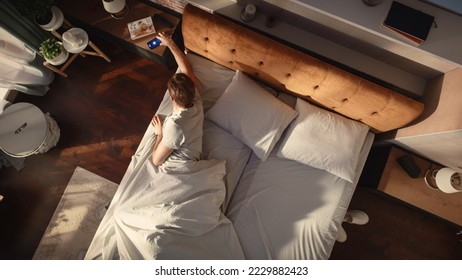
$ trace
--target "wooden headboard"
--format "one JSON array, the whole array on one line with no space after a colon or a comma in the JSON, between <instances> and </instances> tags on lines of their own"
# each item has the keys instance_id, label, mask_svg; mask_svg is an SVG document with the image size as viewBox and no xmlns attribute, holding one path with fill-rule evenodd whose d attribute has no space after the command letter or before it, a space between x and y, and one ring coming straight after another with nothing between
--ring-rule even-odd
<instances>
[{"instance_id":1,"label":"wooden headboard","mask_svg":"<svg viewBox=\"0 0 462 280\"><path fill-rule=\"evenodd\" d=\"M230 21L222 17L209 13L191 5L187 5L183 13L182 28L185 48L229 68L242 71L280 90L290 93L348 117L362 122L370 126L373 132L384 132L399 128L409 123L419 116L423 110L423 104L404 96L397 92L379 85L306 54Z\"/></svg>"}]
</instances>

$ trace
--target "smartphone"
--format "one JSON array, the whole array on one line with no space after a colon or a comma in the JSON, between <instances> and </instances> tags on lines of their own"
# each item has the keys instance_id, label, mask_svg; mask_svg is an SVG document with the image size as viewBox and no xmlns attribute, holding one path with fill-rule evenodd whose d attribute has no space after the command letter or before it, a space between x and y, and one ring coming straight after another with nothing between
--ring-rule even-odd
<instances>
[{"instance_id":1,"label":"smartphone","mask_svg":"<svg viewBox=\"0 0 462 280\"><path fill-rule=\"evenodd\" d=\"M161 40L157 38L155 38L147 42L147 44L150 49L154 49L158 47L161 43Z\"/></svg>"}]
</instances>

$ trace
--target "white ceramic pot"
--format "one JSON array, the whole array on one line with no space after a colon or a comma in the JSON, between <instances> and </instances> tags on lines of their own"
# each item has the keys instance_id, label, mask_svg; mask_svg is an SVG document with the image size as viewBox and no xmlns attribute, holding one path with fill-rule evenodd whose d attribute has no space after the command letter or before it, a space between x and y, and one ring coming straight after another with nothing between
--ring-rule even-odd
<instances>
[{"instance_id":1,"label":"white ceramic pot","mask_svg":"<svg viewBox=\"0 0 462 280\"><path fill-rule=\"evenodd\" d=\"M62 12L58 7L54 6L51 7L52 14L52 18L50 22L46 24L42 25L39 24L44 30L51 31L57 30L62 24L64 20L64 16Z\"/></svg>"},{"instance_id":2,"label":"white ceramic pot","mask_svg":"<svg viewBox=\"0 0 462 280\"><path fill-rule=\"evenodd\" d=\"M46 59L47 62L53 65L60 65L64 63L68 58L69 54L67 50L61 45L61 52L58 56L53 59Z\"/></svg>"}]
</instances>

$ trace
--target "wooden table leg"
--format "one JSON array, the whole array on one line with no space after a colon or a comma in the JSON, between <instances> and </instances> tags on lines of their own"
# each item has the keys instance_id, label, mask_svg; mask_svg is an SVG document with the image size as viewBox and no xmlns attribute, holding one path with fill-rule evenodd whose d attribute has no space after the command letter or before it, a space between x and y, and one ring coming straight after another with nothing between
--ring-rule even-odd
<instances>
[{"instance_id":1,"label":"wooden table leg","mask_svg":"<svg viewBox=\"0 0 462 280\"><path fill-rule=\"evenodd\" d=\"M95 45L90 41L89 40L89 44L99 55L99 56L103 57L107 62L111 62L111 61L108 56L104 53Z\"/></svg>"},{"instance_id":2,"label":"wooden table leg","mask_svg":"<svg viewBox=\"0 0 462 280\"><path fill-rule=\"evenodd\" d=\"M76 59L79 54L78 53L74 53L66 62L60 69L61 71L65 71L70 64Z\"/></svg>"},{"instance_id":3,"label":"wooden table leg","mask_svg":"<svg viewBox=\"0 0 462 280\"><path fill-rule=\"evenodd\" d=\"M45 61L44 63L43 61L43 65L48 68L57 73L66 78L68 77L68 75L59 69L49 63Z\"/></svg>"}]
</instances>

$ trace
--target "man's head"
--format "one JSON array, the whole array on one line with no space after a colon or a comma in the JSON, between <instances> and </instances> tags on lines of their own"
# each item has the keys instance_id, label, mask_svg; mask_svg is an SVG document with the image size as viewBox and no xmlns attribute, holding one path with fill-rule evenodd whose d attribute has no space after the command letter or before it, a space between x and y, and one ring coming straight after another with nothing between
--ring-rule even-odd
<instances>
[{"instance_id":1,"label":"man's head","mask_svg":"<svg viewBox=\"0 0 462 280\"><path fill-rule=\"evenodd\" d=\"M192 106L193 99L195 95L195 89L194 82L186 75L182 73L176 73L168 82L167 86L171 97L180 107L185 108Z\"/></svg>"}]
</instances>

